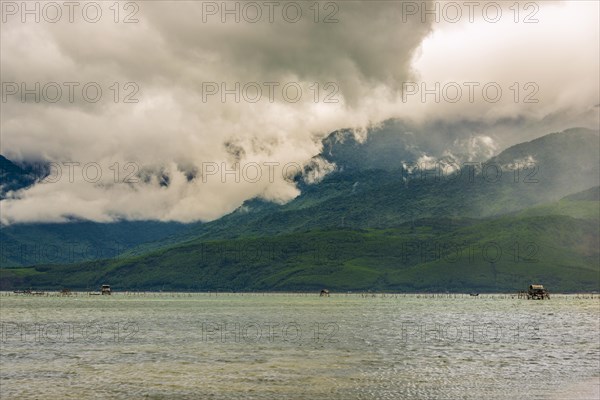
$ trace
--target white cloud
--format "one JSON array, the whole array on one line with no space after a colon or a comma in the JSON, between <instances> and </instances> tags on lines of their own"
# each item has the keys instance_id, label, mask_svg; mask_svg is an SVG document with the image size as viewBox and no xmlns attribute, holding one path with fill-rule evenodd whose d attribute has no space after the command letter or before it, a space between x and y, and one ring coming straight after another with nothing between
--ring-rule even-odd
<instances>
[{"instance_id":1,"label":"white cloud","mask_svg":"<svg viewBox=\"0 0 600 400\"><path fill-rule=\"evenodd\" d=\"M272 181L265 176L258 183L188 179L191 173L200 171L208 163L270 163L303 165L320 152L320 137L344 127L356 127L357 137L364 138L365 129L393 116L421 121L437 117L442 120L483 119L492 127L497 119L528 117L533 121L548 120L551 115L570 115L559 123L570 124L585 112L597 121L597 110L590 113L590 103L598 102L598 31L597 2L541 3L540 24L533 26L482 23L434 24L413 18L402 23L401 2L338 2L337 24L315 23L305 2L305 18L294 24L277 17L274 23L221 23L217 17L202 23L202 2L140 2L139 24L115 24L106 2L105 17L98 23L22 23L15 17L2 25L2 82L48 83L81 82L74 102L64 101L35 103L30 94L22 104L17 94L1 105L2 154L14 160L29 160L95 162L102 166L103 184L93 184L80 179L36 186L2 202L2 222L61 221L74 216L103 222L121 218L189 221L214 219L237 208L244 200L257 196L284 203L299 194L297 187L279 172ZM400 94L405 81L441 81L468 81L538 81L541 103L532 105L515 104L402 102ZM223 103L217 94L202 101L206 82L225 82L228 88L256 81L264 90L262 102L237 101L230 94ZM122 168L128 162L168 176L169 186L161 186L158 179L132 184L115 184L110 167L117 161ZM80 89L86 82L97 82L104 92L101 100L93 104L82 100ZM288 82L298 82L304 91L298 103L286 102L280 90ZM274 102L267 101L265 82L280 82ZM133 96L140 102L128 104L122 100L136 88L123 85L133 81L140 90ZM483 140L471 145L472 152L498 149ZM114 82L119 82L119 103L112 102ZM501 132L477 133L497 140ZM332 95L338 103L324 103L325 95ZM318 103L313 101L318 82Z\"/></svg>"}]
</instances>

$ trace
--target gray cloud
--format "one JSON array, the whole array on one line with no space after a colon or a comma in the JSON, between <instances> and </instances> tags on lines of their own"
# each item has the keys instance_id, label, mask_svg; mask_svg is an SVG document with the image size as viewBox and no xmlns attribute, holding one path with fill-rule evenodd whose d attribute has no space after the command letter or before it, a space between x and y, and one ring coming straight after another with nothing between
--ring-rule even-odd
<instances>
[{"instance_id":1,"label":"gray cloud","mask_svg":"<svg viewBox=\"0 0 600 400\"><path fill-rule=\"evenodd\" d=\"M73 23L22 23L12 16L2 27L2 82L32 83L80 82L73 102L67 101L64 89L62 101L35 103L30 95L23 104L17 95L2 104L2 153L14 160L77 161L82 165L94 162L101 166L103 176L92 184L77 173L73 183L64 178L55 183L37 185L3 202L2 222L62 221L75 217L107 222L119 218L191 221L215 219L239 206L244 200L257 196L284 203L300 193L293 183L285 179L284 165L305 165L321 150L320 139L330 132L345 127L364 128L396 116L418 124L433 119L452 122L475 120L501 145L526 136L520 129L530 127L527 134L563 124L588 125L597 122L597 92L586 86L597 63L590 61L597 52L597 27L590 46L566 48L567 40L557 47L527 55L527 47L507 55L501 52L517 40L510 24L498 24L496 34L507 36L506 42L494 41L496 52L485 52L485 61L478 65L472 62L484 48L478 39L460 46L464 31L477 28L485 39L494 33L488 25L462 23L452 25L411 18L404 22L401 1L337 2L338 11L320 2L319 21L333 11L337 23L314 23L311 2L300 2L304 16L296 23L288 23L277 10L272 23L265 18L258 22L222 23L218 15L210 15L203 23L203 2L139 2L138 24L114 23L108 3L103 4L103 18L95 25L78 19ZM516 77L540 82L542 105L467 103L402 103L401 96L404 81L439 80L495 80L507 85ZM254 81L263 89L262 100L252 104L242 98L238 104L230 94L223 103L218 95L202 98L207 82L225 83L228 89ZM208 165L225 163L230 168L236 161L245 167L256 163L262 166L261 180L236 182L233 174L217 180L218 174L203 178ZM96 82L103 90L101 101L91 103L82 98L80 88L87 82ZM303 89L301 100L293 104L282 97L281 86L294 81ZM529 29L533 46L555 28L551 12L547 24ZM134 184L121 182L128 161L147 177ZM586 35L590 24L584 21L566 37L573 40ZM273 102L268 101L265 82L279 82ZM528 70L510 69L511 61L520 63L527 56ZM495 120L522 120L513 131ZM443 50L446 37L453 43L454 57ZM575 62L567 68L561 61L561 51ZM137 88L135 104L122 101ZM546 86L560 78L569 78L549 91ZM114 82L119 82L118 103L113 102ZM121 174L116 182L112 166L118 161ZM314 82L319 83L319 102L314 103ZM278 163L272 180L267 163ZM333 92L338 103L323 102Z\"/></svg>"}]
</instances>

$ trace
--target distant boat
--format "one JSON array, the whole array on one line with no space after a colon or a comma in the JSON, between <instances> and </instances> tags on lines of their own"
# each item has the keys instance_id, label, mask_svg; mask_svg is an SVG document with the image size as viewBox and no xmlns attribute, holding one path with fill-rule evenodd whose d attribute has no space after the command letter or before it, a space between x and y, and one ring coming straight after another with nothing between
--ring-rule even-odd
<instances>
[{"instance_id":1,"label":"distant boat","mask_svg":"<svg viewBox=\"0 0 600 400\"><path fill-rule=\"evenodd\" d=\"M479 293L470 293L470 296L479 296Z\"/></svg>"}]
</instances>

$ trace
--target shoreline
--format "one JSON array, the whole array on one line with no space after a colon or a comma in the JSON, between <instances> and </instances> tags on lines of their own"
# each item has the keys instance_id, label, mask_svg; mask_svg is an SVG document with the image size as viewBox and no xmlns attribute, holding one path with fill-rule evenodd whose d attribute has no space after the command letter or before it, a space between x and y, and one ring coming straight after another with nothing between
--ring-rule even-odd
<instances>
[{"instance_id":1,"label":"shoreline","mask_svg":"<svg viewBox=\"0 0 600 400\"><path fill-rule=\"evenodd\" d=\"M473 295L469 293L412 292L330 292L328 296L320 296L320 291L306 291L300 292L288 291L240 292L222 291L195 291L191 292L183 291L117 291L113 290L110 295L103 295L97 291L72 291L66 292L54 290L41 290L21 291L0 291L0 296L20 296L25 297L48 296L73 297L82 296L99 296L103 297L116 296L154 296L158 295L165 296L240 296L305 296L328 297L341 297L350 296L366 298L376 297L380 298L391 297L444 298L470 298L474 299L481 298L510 298L518 299L518 293L508 292L480 293ZM594 299L600 299L600 293L596 292L564 292L562 293L550 293L550 300L554 297L574 297Z\"/></svg>"}]
</instances>

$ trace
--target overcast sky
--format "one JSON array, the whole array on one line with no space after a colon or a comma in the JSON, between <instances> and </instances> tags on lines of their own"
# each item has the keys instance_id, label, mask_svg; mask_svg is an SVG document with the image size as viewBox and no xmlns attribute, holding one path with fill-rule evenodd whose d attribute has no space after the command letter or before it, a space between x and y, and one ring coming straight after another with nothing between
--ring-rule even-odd
<instances>
[{"instance_id":1,"label":"overcast sky","mask_svg":"<svg viewBox=\"0 0 600 400\"><path fill-rule=\"evenodd\" d=\"M365 1L311 2L227 2L228 14L221 2L179 1L121 2L117 9L112 2L79 3L71 9L59 3L27 3L31 13L24 12L21 2L2 2L1 49L1 153L14 161L42 160L62 165L62 174L2 201L2 222L62 221L75 217L108 222L119 218L189 221L213 220L235 209L245 200L257 196L279 202L289 201L300 193L285 177L320 152L320 139L339 128L355 128L359 133L392 117L420 123L435 120L454 122L464 120L485 121L489 129L471 134L492 139L490 146L496 151L527 138L574 126L598 127L599 95L599 10L597 1L511 2L481 2L475 8L448 6L448 2L428 3L428 11L437 7L439 14L421 14L423 2ZM237 183L235 173L221 177L222 167L232 168L237 161L245 170ZM523 122L512 130L506 128L506 120ZM79 162L70 180L68 162ZM138 182L123 182L134 176ZM423 88L430 91L423 99Z\"/></svg>"}]
</instances>

